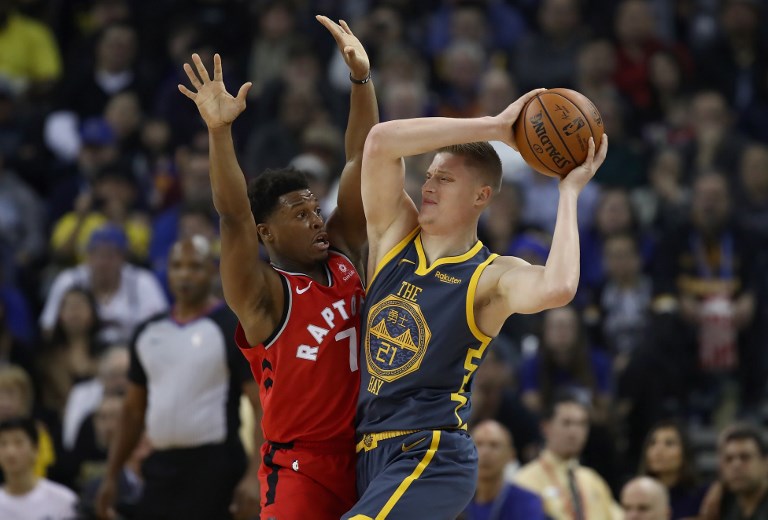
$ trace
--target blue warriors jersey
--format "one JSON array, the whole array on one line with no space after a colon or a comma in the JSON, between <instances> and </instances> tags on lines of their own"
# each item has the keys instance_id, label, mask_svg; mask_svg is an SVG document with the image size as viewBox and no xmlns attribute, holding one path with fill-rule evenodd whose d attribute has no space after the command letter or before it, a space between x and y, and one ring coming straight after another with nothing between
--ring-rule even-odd
<instances>
[{"instance_id":1,"label":"blue warriors jersey","mask_svg":"<svg viewBox=\"0 0 768 520\"><path fill-rule=\"evenodd\" d=\"M466 253L458 256L441 258L428 265L421 241L420 228L417 228L386 255L377 267L369 287L362 317L361 386L357 412L357 432L364 433L404 430L452 428L466 428L470 410L470 389L474 372L480 363L491 338L482 333L475 324L473 309L474 294L482 272L496 257L479 241Z\"/></svg>"}]
</instances>

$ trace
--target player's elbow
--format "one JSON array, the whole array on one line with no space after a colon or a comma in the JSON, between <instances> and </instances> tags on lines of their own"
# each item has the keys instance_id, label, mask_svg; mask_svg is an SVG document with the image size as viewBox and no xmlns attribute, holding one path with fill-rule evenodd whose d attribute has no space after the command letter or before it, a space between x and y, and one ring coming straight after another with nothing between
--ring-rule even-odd
<instances>
[{"instance_id":1,"label":"player's elbow","mask_svg":"<svg viewBox=\"0 0 768 520\"><path fill-rule=\"evenodd\" d=\"M547 307L552 308L562 307L570 303L574 298L576 294L578 283L573 283L567 282L558 284L550 288L547 292Z\"/></svg>"},{"instance_id":2,"label":"player's elbow","mask_svg":"<svg viewBox=\"0 0 768 520\"><path fill-rule=\"evenodd\" d=\"M368 158L380 158L388 155L390 148L388 144L390 142L392 134L392 125L388 122L375 124L371 129L366 139L364 147L364 156Z\"/></svg>"}]
</instances>

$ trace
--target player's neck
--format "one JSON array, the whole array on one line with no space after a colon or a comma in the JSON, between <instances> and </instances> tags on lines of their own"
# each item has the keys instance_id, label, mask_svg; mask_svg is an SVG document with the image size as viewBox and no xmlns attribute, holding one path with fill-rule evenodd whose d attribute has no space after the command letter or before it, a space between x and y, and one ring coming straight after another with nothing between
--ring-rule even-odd
<instances>
[{"instance_id":1,"label":"player's neck","mask_svg":"<svg viewBox=\"0 0 768 520\"><path fill-rule=\"evenodd\" d=\"M478 239L476 228L451 232L444 232L422 228L421 235L421 241L428 264L430 265L438 259L448 257L461 255L467 252L477 243Z\"/></svg>"},{"instance_id":2,"label":"player's neck","mask_svg":"<svg viewBox=\"0 0 768 520\"><path fill-rule=\"evenodd\" d=\"M34 469L30 468L29 470L14 474L6 475L5 489L8 494L16 496L25 495L33 490L38 482L38 478L34 473Z\"/></svg>"},{"instance_id":3,"label":"player's neck","mask_svg":"<svg viewBox=\"0 0 768 520\"><path fill-rule=\"evenodd\" d=\"M300 273L310 277L316 282L324 285L328 285L328 280L326 268L326 262L315 262L308 264L301 264L276 256L271 256L270 260L272 264L279 269L291 273Z\"/></svg>"},{"instance_id":4,"label":"player's neck","mask_svg":"<svg viewBox=\"0 0 768 520\"><path fill-rule=\"evenodd\" d=\"M475 502L482 504L488 503L494 501L501 491L504 484L503 474L501 477L488 480L478 480L475 496Z\"/></svg>"}]
</instances>

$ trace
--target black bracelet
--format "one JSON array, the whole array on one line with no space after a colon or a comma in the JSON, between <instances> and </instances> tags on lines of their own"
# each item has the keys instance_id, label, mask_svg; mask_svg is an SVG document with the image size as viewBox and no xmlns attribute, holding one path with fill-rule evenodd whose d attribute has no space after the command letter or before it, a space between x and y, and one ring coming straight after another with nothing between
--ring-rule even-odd
<instances>
[{"instance_id":1,"label":"black bracelet","mask_svg":"<svg viewBox=\"0 0 768 520\"><path fill-rule=\"evenodd\" d=\"M349 78L352 83L362 85L368 83L371 79L371 71L370 68L367 75L364 79L360 80L356 79L353 77L351 72L350 71Z\"/></svg>"}]
</instances>

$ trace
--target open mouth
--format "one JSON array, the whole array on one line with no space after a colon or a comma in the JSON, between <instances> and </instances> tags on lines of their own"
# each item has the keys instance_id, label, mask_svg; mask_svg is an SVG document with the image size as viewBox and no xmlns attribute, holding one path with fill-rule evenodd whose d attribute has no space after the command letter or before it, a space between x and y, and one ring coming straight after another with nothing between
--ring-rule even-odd
<instances>
[{"instance_id":1,"label":"open mouth","mask_svg":"<svg viewBox=\"0 0 768 520\"><path fill-rule=\"evenodd\" d=\"M312 245L317 249L322 251L326 251L329 247L329 242L328 237L326 233L322 233L316 237Z\"/></svg>"}]
</instances>

